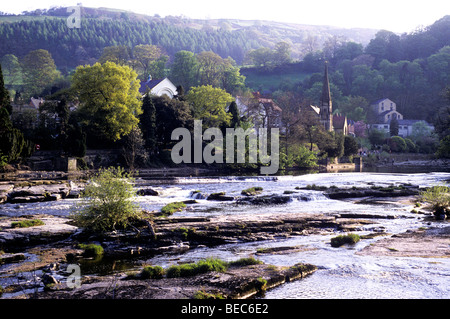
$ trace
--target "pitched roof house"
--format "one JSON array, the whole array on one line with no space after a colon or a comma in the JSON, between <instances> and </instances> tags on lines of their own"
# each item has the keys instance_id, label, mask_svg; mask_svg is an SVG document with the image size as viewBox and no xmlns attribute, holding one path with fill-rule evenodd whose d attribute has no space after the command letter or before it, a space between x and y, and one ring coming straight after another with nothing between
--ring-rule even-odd
<instances>
[{"instance_id":1,"label":"pitched roof house","mask_svg":"<svg viewBox=\"0 0 450 319\"><path fill-rule=\"evenodd\" d=\"M172 98L178 94L177 89L173 83L167 78L161 79L153 79L150 75L146 82L141 81L141 85L139 91L143 95L149 93L153 95L160 96L165 95Z\"/></svg>"}]
</instances>

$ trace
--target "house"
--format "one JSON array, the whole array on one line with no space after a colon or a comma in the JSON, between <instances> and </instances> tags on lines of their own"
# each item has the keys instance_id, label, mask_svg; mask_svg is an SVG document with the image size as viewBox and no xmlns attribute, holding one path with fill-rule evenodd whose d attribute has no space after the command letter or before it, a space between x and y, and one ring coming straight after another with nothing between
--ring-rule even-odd
<instances>
[{"instance_id":1,"label":"house","mask_svg":"<svg viewBox=\"0 0 450 319\"><path fill-rule=\"evenodd\" d=\"M172 98L178 94L176 86L167 78L161 79L153 79L149 76L146 82L141 81L141 85L139 91L141 94L143 96L149 92L153 95L160 96L166 95L170 98Z\"/></svg>"},{"instance_id":2,"label":"house","mask_svg":"<svg viewBox=\"0 0 450 319\"><path fill-rule=\"evenodd\" d=\"M430 132L434 130L434 126L431 125L425 121L419 120L410 120L404 119L403 115L397 111L396 107L396 103L391 100L387 98L384 98L373 102L371 105L372 110L374 111L376 116L377 122L369 125L370 128L374 128L378 130L383 131L388 134L390 133L390 124L393 119L397 119L399 126L398 136L405 138L413 134L413 128L416 123L420 122L424 122L426 126Z\"/></svg>"},{"instance_id":3,"label":"house","mask_svg":"<svg viewBox=\"0 0 450 319\"><path fill-rule=\"evenodd\" d=\"M282 118L282 110L272 99L264 97L258 92L254 92L251 97L246 97L240 96L236 97L236 103L239 110L239 113L252 121L256 130L259 128L282 128L281 116Z\"/></svg>"},{"instance_id":4,"label":"house","mask_svg":"<svg viewBox=\"0 0 450 319\"><path fill-rule=\"evenodd\" d=\"M371 106L377 116L377 122L380 123L384 123L382 124L389 123L393 119L402 120L404 119L402 114L397 111L396 107L396 103L387 98L383 98L372 103Z\"/></svg>"},{"instance_id":5,"label":"house","mask_svg":"<svg viewBox=\"0 0 450 319\"><path fill-rule=\"evenodd\" d=\"M334 131L338 133L342 133L344 135L349 135L349 127L347 117L343 115L338 114L334 114L336 115L333 115L333 125Z\"/></svg>"}]
</instances>

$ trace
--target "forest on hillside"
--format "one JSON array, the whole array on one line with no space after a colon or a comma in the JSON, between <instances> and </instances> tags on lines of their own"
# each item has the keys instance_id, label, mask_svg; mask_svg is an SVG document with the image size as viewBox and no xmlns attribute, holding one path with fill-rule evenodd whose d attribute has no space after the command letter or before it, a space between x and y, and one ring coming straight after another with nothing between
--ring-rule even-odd
<instances>
[{"instance_id":1,"label":"forest on hillside","mask_svg":"<svg viewBox=\"0 0 450 319\"><path fill-rule=\"evenodd\" d=\"M381 29L365 46L338 35L329 36L319 47L313 35L303 42L304 56L299 60L294 58L292 38L279 38L279 42L270 44L255 36L255 30L261 32L268 27L255 25L250 28L212 27L193 28L179 25L180 19L149 19L144 16L132 16L119 12L98 19L93 11L83 19L81 28L68 29L66 19L60 17L56 12L44 14L34 12L26 15L30 19L23 19L19 16L0 16L0 57L5 86L14 102L27 103L31 96L67 102L77 101L75 86L79 66L98 64L113 71L116 67L105 63L111 63L130 78L145 80L149 74L159 78L168 76L183 93L173 102L157 100L148 103L150 109L164 112L156 116L161 118L161 133L155 126L155 132L151 134L142 129L147 144L159 140L161 150L168 148L166 123L176 124L182 127L200 115L190 113L197 106L203 108L200 102L205 95L219 94L228 103L238 95L252 96L252 92L259 91L265 96L272 98L283 110L282 124L287 127L294 123L303 127L290 138L296 142L306 140L307 131L314 123L306 118L299 120L299 107L319 104L322 88L324 64L328 61L334 113L346 114L354 122L369 123L373 120L370 107L371 102L383 98L389 98L397 104L397 109L407 119L425 120L434 125L438 134L415 142L428 152L435 152L439 139L443 140L449 136L450 112L449 100L450 66L450 16L446 16L427 27L407 34L400 35ZM62 130L71 127L64 135L68 139L82 140L81 136L96 126L93 115L67 117L64 127L56 122L50 131L48 124L51 119L44 114L68 115L68 104L49 103L38 109L41 120L38 127L18 114L12 114L8 139L12 140L11 130L18 129L24 132L24 137L47 148L53 145L76 145L62 140L57 143L51 143L53 136L62 136ZM220 105L220 127L228 123L232 114L224 113L228 105ZM94 137L102 134L89 134L88 146L105 145L104 140L94 141ZM136 121L143 123L147 116L144 109L142 117L131 121L129 127L133 127ZM319 147L335 153L336 148L322 143ZM127 138L131 131L119 132L117 139ZM111 138L110 147L117 146L115 138ZM105 123L103 132L113 132L108 127ZM234 114L235 122L240 122L239 115ZM325 139L317 135L315 143ZM215 104L208 110L215 110ZM97 116L100 121L105 117Z\"/></svg>"}]
</instances>

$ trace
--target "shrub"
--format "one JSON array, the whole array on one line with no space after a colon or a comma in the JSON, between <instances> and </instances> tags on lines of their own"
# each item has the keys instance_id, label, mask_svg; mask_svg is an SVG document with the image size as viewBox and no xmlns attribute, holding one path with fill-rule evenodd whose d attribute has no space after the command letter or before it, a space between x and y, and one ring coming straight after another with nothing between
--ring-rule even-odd
<instances>
[{"instance_id":1,"label":"shrub","mask_svg":"<svg viewBox=\"0 0 450 319\"><path fill-rule=\"evenodd\" d=\"M46 224L42 221L38 219L30 219L28 220L24 220L16 222L12 222L11 225L12 228L24 228L36 226L41 226Z\"/></svg>"},{"instance_id":2,"label":"shrub","mask_svg":"<svg viewBox=\"0 0 450 319\"><path fill-rule=\"evenodd\" d=\"M421 193L421 200L431 205L431 207L435 216L445 215L450 216L450 187L445 186L441 185L442 186L436 186L428 188L427 190Z\"/></svg>"},{"instance_id":3,"label":"shrub","mask_svg":"<svg viewBox=\"0 0 450 319\"><path fill-rule=\"evenodd\" d=\"M140 275L142 279L159 279L163 277L165 272L164 273L164 269L160 266L145 266Z\"/></svg>"},{"instance_id":4,"label":"shrub","mask_svg":"<svg viewBox=\"0 0 450 319\"><path fill-rule=\"evenodd\" d=\"M360 236L356 234L349 234L345 235L340 235L331 239L331 246L334 247L339 247L345 244L353 244L357 243L360 239Z\"/></svg>"},{"instance_id":5,"label":"shrub","mask_svg":"<svg viewBox=\"0 0 450 319\"><path fill-rule=\"evenodd\" d=\"M176 212L181 210L186 207L186 204L182 202L174 202L166 205L162 208L161 207L161 212L165 215L171 215Z\"/></svg>"},{"instance_id":6,"label":"shrub","mask_svg":"<svg viewBox=\"0 0 450 319\"><path fill-rule=\"evenodd\" d=\"M408 149L407 145L405 141L402 137L396 136L394 136L388 139L388 144L390 148L391 151L394 152L400 153L401 152L406 152Z\"/></svg>"},{"instance_id":7,"label":"shrub","mask_svg":"<svg viewBox=\"0 0 450 319\"><path fill-rule=\"evenodd\" d=\"M84 251L83 255L86 257L96 257L102 255L104 252L104 250L102 246L101 245L93 244L79 244L78 247L84 250Z\"/></svg>"},{"instance_id":8,"label":"shrub","mask_svg":"<svg viewBox=\"0 0 450 319\"><path fill-rule=\"evenodd\" d=\"M101 232L114 230L118 227L126 228L132 219L141 219L142 213L138 208L131 200L136 194L133 185L133 179L119 167L100 170L91 180L86 186L84 190L81 194L81 202L76 206L77 211L71 215L77 225L93 231Z\"/></svg>"},{"instance_id":9,"label":"shrub","mask_svg":"<svg viewBox=\"0 0 450 319\"><path fill-rule=\"evenodd\" d=\"M304 146L300 146L296 155L294 159L295 165L301 168L314 168L318 166L317 161L318 160L316 155L315 152L311 151L307 148Z\"/></svg>"},{"instance_id":10,"label":"shrub","mask_svg":"<svg viewBox=\"0 0 450 319\"><path fill-rule=\"evenodd\" d=\"M250 188L247 189L243 190L242 190L241 194L244 195L249 196L258 194L262 192L263 190L263 188L261 187L254 187Z\"/></svg>"}]
</instances>

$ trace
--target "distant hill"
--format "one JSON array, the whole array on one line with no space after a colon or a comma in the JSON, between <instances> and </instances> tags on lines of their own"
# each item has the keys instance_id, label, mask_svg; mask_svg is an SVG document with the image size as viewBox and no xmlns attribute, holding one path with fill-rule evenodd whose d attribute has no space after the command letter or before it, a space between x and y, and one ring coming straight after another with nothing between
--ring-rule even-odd
<instances>
[{"instance_id":1,"label":"distant hill","mask_svg":"<svg viewBox=\"0 0 450 319\"><path fill-rule=\"evenodd\" d=\"M67 18L70 14L65 7L38 10L20 15L0 15L0 57L6 54L13 54L19 57L26 55L30 50L45 49L52 54L58 67L63 70L73 68L80 64L90 63L99 58L105 46L122 45L132 47L139 44L155 44L164 48L168 55L172 56L180 50L187 50L197 53L204 51L212 51L224 57L231 56L238 64L242 63L247 51L261 47L274 47L277 42L284 41L291 45L293 59L300 59L310 48L321 49L325 41L332 36L341 36L348 40L366 45L374 36L378 30L366 29L345 29L328 26L317 26L256 20L203 20L169 16L164 18L139 14L127 11L105 8L81 8L81 16L82 20L80 29L69 29L66 24Z\"/></svg>"}]
</instances>

